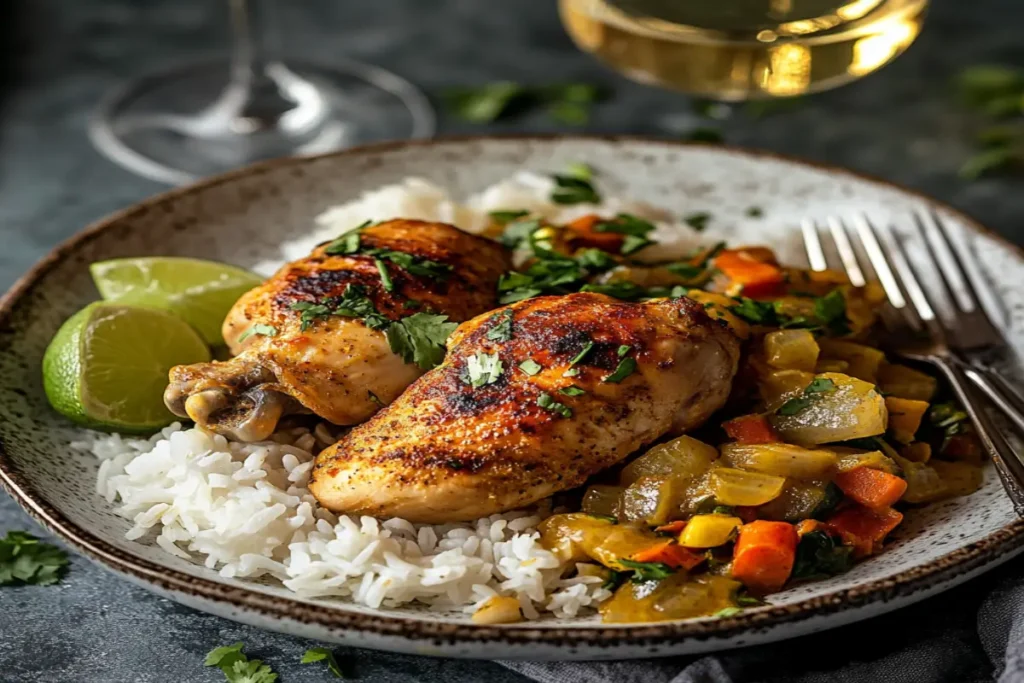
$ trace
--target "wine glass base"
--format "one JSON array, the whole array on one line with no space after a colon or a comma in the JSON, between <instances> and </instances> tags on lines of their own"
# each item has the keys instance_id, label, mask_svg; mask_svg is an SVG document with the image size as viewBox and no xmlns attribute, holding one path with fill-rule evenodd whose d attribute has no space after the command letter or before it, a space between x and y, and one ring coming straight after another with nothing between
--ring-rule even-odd
<instances>
[{"instance_id":1,"label":"wine glass base","mask_svg":"<svg viewBox=\"0 0 1024 683\"><path fill-rule=\"evenodd\" d=\"M89 124L89 135L96 147L111 160L144 177L173 184L182 184L265 159L317 154L377 141L428 137L434 133L434 113L425 95L409 82L387 70L349 60L338 60L328 67L305 64L273 64L267 67L268 78L263 84L276 86L273 101L285 105L268 115L267 107L259 108L258 116L252 116L252 93L242 84L230 84L228 61L204 62L144 77L104 99Z\"/></svg>"}]
</instances>

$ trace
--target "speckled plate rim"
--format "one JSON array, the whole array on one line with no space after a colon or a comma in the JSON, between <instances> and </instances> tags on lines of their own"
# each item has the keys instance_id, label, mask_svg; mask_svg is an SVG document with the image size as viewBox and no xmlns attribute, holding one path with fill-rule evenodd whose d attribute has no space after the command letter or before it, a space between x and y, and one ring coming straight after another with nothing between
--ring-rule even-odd
<instances>
[{"instance_id":1,"label":"speckled plate rim","mask_svg":"<svg viewBox=\"0 0 1024 683\"><path fill-rule=\"evenodd\" d=\"M974 543L890 577L783 606L767 606L725 618L642 625L559 626L551 621L541 625L483 626L410 617L358 613L331 605L319 605L270 595L192 576L151 562L113 546L68 519L35 491L18 471L0 443L0 487L7 491L31 516L73 548L107 568L165 592L179 592L195 598L299 623L425 641L447 640L524 645L539 642L584 646L645 646L686 639L727 641L748 632L856 609L869 604L889 602L939 588L956 577L982 571L988 565L994 566L1024 548L1024 519L1018 519ZM261 175L278 168L301 165L326 157L358 156L408 148L491 141L634 143L680 148L706 145L639 136L617 135L500 135L445 137L428 140L390 142L358 147L320 156L288 158L264 162L161 193L97 221L56 246L13 285L0 299L0 334L8 333L13 307L51 268L84 244L120 222L185 196L244 177ZM916 198L956 218L971 229L995 241L1024 262L1024 251L955 209L924 194L877 177L777 153L718 144L715 148L752 159L769 158L893 189Z\"/></svg>"}]
</instances>

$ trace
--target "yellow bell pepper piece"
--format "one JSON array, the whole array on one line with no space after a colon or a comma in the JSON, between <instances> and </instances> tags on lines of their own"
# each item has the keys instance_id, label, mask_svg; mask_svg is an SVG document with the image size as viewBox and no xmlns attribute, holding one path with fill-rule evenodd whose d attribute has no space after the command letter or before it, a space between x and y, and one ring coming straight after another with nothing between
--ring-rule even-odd
<instances>
[{"instance_id":1,"label":"yellow bell pepper piece","mask_svg":"<svg viewBox=\"0 0 1024 683\"><path fill-rule=\"evenodd\" d=\"M729 541L738 527L743 523L740 518L722 514L705 514L692 517L687 523L679 537L680 544L686 547L695 548L710 548L722 545Z\"/></svg>"}]
</instances>

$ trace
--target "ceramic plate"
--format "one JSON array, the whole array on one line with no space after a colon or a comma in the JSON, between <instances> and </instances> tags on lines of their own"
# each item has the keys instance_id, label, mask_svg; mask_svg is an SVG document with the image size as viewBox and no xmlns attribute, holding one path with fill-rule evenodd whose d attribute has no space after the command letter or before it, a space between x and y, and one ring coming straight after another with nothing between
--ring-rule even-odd
<instances>
[{"instance_id":1,"label":"ceramic plate","mask_svg":"<svg viewBox=\"0 0 1024 683\"><path fill-rule=\"evenodd\" d=\"M498 138L387 144L323 157L266 163L158 196L97 223L58 247L7 293L0 308L0 480L30 513L79 551L127 579L197 609L272 629L349 645L422 654L486 658L585 659L643 657L700 652L787 638L874 616L932 595L975 576L1018 553L1024 543L1024 523L1017 519L994 474L989 470L984 488L972 496L913 511L886 552L833 579L809 584L772 596L772 604L728 618L627 626L604 626L591 617L569 621L550 620L503 627L474 626L465 616L430 613L415 608L371 610L336 601L301 600L277 584L220 578L216 572L166 554L159 547L124 540L129 524L94 492L97 461L68 447L84 434L50 411L42 392L39 367L45 346L63 320L96 296L86 268L91 261L131 255L182 255L216 259L244 266L277 256L277 244L311 229L313 217L329 206L353 199L366 190L410 176L422 176L464 196L524 169L550 173L578 160L597 168L606 194L634 198L674 212L710 211L723 231L744 221L757 221L767 242L792 238L800 219L866 211L878 221L902 222L914 210L933 206L972 243L987 271L998 274L999 297L1011 313L1011 339L1024 339L1024 256L962 215L923 196L845 171L737 149L622 138ZM746 217L750 205L763 208L763 218Z\"/></svg>"}]
</instances>

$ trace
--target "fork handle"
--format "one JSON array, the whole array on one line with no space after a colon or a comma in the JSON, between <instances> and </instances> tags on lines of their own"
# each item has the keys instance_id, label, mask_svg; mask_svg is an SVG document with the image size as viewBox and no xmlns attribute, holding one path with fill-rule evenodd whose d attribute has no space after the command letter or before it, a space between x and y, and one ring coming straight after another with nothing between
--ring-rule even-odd
<instances>
[{"instance_id":1,"label":"fork handle","mask_svg":"<svg viewBox=\"0 0 1024 683\"><path fill-rule=\"evenodd\" d=\"M963 368L964 374L1012 421L1023 436L1024 434L1024 398L1002 377L997 373L985 368L966 364Z\"/></svg>"},{"instance_id":2,"label":"fork handle","mask_svg":"<svg viewBox=\"0 0 1024 683\"><path fill-rule=\"evenodd\" d=\"M1004 487L1018 515L1024 517L1024 462L1015 454L1001 434L997 431L984 407L976 397L970 380L964 368L954 360L940 357L932 357L932 362L948 380L954 392L973 422L983 446L991 458Z\"/></svg>"}]
</instances>

